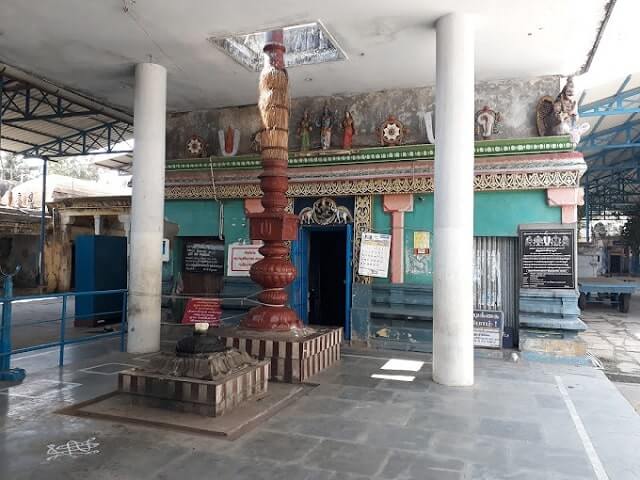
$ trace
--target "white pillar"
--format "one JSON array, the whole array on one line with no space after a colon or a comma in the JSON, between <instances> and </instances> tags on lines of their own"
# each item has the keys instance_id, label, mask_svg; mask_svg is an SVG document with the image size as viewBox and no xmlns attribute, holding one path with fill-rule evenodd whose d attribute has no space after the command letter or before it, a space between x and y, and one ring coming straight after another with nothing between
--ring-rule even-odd
<instances>
[{"instance_id":1,"label":"white pillar","mask_svg":"<svg viewBox=\"0 0 640 480\"><path fill-rule=\"evenodd\" d=\"M101 216L99 215L94 215L94 233L97 237L97 235L101 235Z\"/></svg>"},{"instance_id":2,"label":"white pillar","mask_svg":"<svg viewBox=\"0 0 640 480\"><path fill-rule=\"evenodd\" d=\"M474 34L471 19L464 14L449 14L436 21L436 128L435 179L434 258L433 281L434 286L433 377L435 382L450 386L468 386L474 383L473 320L473 281L474 135Z\"/></svg>"},{"instance_id":3,"label":"white pillar","mask_svg":"<svg viewBox=\"0 0 640 480\"><path fill-rule=\"evenodd\" d=\"M128 309L128 353L144 353L158 351L160 347L161 293L161 273L162 269L161 246L163 235L166 102L166 69L159 65L148 63L136 65L135 74L134 126L135 145L134 150L132 199L131 204L129 292Z\"/></svg>"}]
</instances>

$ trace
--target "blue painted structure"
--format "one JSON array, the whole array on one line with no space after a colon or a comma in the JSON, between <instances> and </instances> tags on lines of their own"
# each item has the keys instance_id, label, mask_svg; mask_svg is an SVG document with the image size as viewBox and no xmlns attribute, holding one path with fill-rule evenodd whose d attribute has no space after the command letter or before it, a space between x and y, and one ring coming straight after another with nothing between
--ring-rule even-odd
<instances>
[{"instance_id":1,"label":"blue painted structure","mask_svg":"<svg viewBox=\"0 0 640 480\"><path fill-rule=\"evenodd\" d=\"M11 302L2 302L2 312L0 328L0 381L18 382L23 380L26 374L25 370L20 368L11 368L11 357L5 352L11 352L12 347L11 338L11 329L12 307ZM3 285L3 296L9 298L13 296L13 276L19 271L19 267L14 274L5 274Z\"/></svg>"},{"instance_id":2,"label":"blue painted structure","mask_svg":"<svg viewBox=\"0 0 640 480\"><path fill-rule=\"evenodd\" d=\"M299 228L298 239L292 243L291 258L297 270L297 276L290 288L290 304L304 324L309 324L309 301L308 297L309 285L309 266L310 258L309 254L310 242L309 238L310 232L315 231L344 230L345 234L345 309L344 336L346 340L351 340L351 313L353 280L352 276L353 224L331 225L326 226L306 225Z\"/></svg>"},{"instance_id":3,"label":"blue painted structure","mask_svg":"<svg viewBox=\"0 0 640 480\"><path fill-rule=\"evenodd\" d=\"M112 290L126 289L127 283L127 242L126 237L83 235L75 238L75 287L77 292ZM94 319L110 320L119 318L118 314L122 301L122 295L117 294L96 297L90 296L80 296L76 302L76 324L92 323Z\"/></svg>"}]
</instances>

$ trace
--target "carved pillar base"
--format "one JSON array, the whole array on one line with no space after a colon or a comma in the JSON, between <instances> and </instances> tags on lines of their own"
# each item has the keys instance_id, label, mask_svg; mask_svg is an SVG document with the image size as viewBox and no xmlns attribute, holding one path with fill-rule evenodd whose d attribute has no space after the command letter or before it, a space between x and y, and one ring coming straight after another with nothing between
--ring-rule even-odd
<instances>
[{"instance_id":1,"label":"carved pillar base","mask_svg":"<svg viewBox=\"0 0 640 480\"><path fill-rule=\"evenodd\" d=\"M251 266L250 277L265 289L256 298L262 304L253 308L241 322L241 327L256 330L284 331L303 327L302 323L295 312L286 305L288 296L285 289L296 277L296 269L288 258L289 250L286 240L295 240L297 235L298 221L297 216L283 212L263 212L250 216L250 238L263 240L264 244L258 251L265 257Z\"/></svg>"}]
</instances>

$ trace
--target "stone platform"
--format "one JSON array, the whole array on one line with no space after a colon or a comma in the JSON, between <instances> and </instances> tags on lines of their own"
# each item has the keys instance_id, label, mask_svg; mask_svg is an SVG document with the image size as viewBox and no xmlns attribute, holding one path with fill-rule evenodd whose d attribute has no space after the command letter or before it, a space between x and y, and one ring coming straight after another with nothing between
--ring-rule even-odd
<instances>
[{"instance_id":1,"label":"stone platform","mask_svg":"<svg viewBox=\"0 0 640 480\"><path fill-rule=\"evenodd\" d=\"M220 416L228 412L243 402L255 398L266 395L268 386L270 362L266 361L259 361L256 365L248 366L219 380L203 380L185 377L175 377L148 372L143 369L130 369L119 373L118 384L118 392L132 395L132 402L138 405L161 408L187 413L192 413L212 417Z\"/></svg>"},{"instance_id":2,"label":"stone platform","mask_svg":"<svg viewBox=\"0 0 640 480\"><path fill-rule=\"evenodd\" d=\"M225 341L227 346L246 352L259 359L269 361L271 379L293 383L305 382L314 375L335 364L340 360L340 351L343 335L343 327L325 328L306 328L296 332L263 332L243 329L236 327L224 327L209 329L209 335L216 335Z\"/></svg>"}]
</instances>

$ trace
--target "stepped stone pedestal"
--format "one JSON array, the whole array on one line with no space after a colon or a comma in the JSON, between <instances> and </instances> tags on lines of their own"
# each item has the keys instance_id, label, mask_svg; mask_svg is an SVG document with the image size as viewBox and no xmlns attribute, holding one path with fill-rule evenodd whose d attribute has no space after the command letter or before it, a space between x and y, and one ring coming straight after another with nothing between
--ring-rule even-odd
<instances>
[{"instance_id":1,"label":"stepped stone pedestal","mask_svg":"<svg viewBox=\"0 0 640 480\"><path fill-rule=\"evenodd\" d=\"M118 392L130 394L133 403L150 407L160 408L212 417L220 416L228 412L238 405L248 400L258 398L267 394L270 365L270 361L259 361L255 365L251 365L215 380L207 380L185 377L176 377L149 372L142 369L130 369L119 373L118 384Z\"/></svg>"},{"instance_id":2,"label":"stepped stone pedestal","mask_svg":"<svg viewBox=\"0 0 640 480\"><path fill-rule=\"evenodd\" d=\"M289 332L263 331L257 331L233 327L223 327L210 330L210 334L221 338L227 346L245 352L261 360L266 360L270 365L270 379L291 383L298 383L308 381L312 376L337 363L340 358L340 351L343 334L343 327L327 328L310 328L296 329Z\"/></svg>"}]
</instances>

